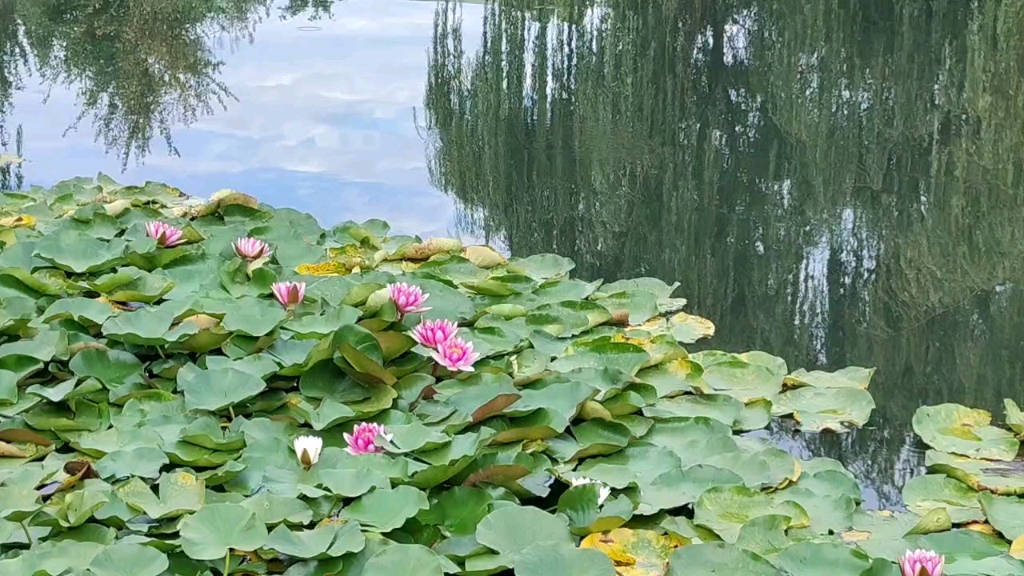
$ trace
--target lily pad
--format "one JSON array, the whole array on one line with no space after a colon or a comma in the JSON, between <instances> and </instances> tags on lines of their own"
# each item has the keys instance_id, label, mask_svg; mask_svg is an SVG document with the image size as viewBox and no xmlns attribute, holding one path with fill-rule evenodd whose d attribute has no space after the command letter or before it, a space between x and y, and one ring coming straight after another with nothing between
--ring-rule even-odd
<instances>
[{"instance_id":1,"label":"lily pad","mask_svg":"<svg viewBox=\"0 0 1024 576\"><path fill-rule=\"evenodd\" d=\"M874 368L855 367L851 366L833 372L797 370L785 377L786 385L795 387L808 386L820 388L852 388L867 389L875 370Z\"/></svg>"},{"instance_id":2,"label":"lily pad","mask_svg":"<svg viewBox=\"0 0 1024 576\"><path fill-rule=\"evenodd\" d=\"M958 480L939 474L930 474L910 479L903 488L902 495L908 509L922 516L934 508L945 508L955 524L984 520L985 516L978 500L979 492Z\"/></svg>"},{"instance_id":3,"label":"lily pad","mask_svg":"<svg viewBox=\"0 0 1024 576\"><path fill-rule=\"evenodd\" d=\"M746 576L777 576L777 570L771 563L756 554L725 543L702 543L686 546L678 549L670 556L667 570L664 576L687 576L694 573L705 574L742 574Z\"/></svg>"},{"instance_id":4,"label":"lily pad","mask_svg":"<svg viewBox=\"0 0 1024 576\"><path fill-rule=\"evenodd\" d=\"M399 528L408 519L429 507L426 495L421 491L411 486L398 486L392 490L386 489L377 489L357 499L350 505L342 510L342 517L358 522L369 529L385 532Z\"/></svg>"},{"instance_id":5,"label":"lily pad","mask_svg":"<svg viewBox=\"0 0 1024 576\"><path fill-rule=\"evenodd\" d=\"M1024 495L1024 464L1020 461L1004 462L975 459L929 449L925 456L925 464L930 471L944 474L962 482L979 491L987 490L1000 495Z\"/></svg>"},{"instance_id":6,"label":"lily pad","mask_svg":"<svg viewBox=\"0 0 1024 576\"><path fill-rule=\"evenodd\" d=\"M181 542L182 549L189 557L199 560L214 560L223 558L230 550L253 551L263 546L267 541L268 533L263 523L259 521L255 514L244 506L237 504L224 503L207 505L183 520L180 526Z\"/></svg>"},{"instance_id":7,"label":"lily pad","mask_svg":"<svg viewBox=\"0 0 1024 576\"><path fill-rule=\"evenodd\" d=\"M1007 539L1013 541L1024 535L1024 502L1021 498L1014 496L999 496L986 492L978 494L978 500L989 523Z\"/></svg>"},{"instance_id":8,"label":"lily pad","mask_svg":"<svg viewBox=\"0 0 1024 576\"><path fill-rule=\"evenodd\" d=\"M553 574L568 576L615 576L617 573L610 559L596 550L581 549L554 542L546 542L532 545L516 556L514 572L516 576L546 576Z\"/></svg>"},{"instance_id":9,"label":"lily pad","mask_svg":"<svg viewBox=\"0 0 1024 576\"><path fill-rule=\"evenodd\" d=\"M619 528L606 533L596 533L586 537L580 544L580 548L592 548L605 554L615 565L618 572L632 576L660 575L664 573L670 555L678 546L680 542L668 536L649 530L635 530Z\"/></svg>"},{"instance_id":10,"label":"lily pad","mask_svg":"<svg viewBox=\"0 0 1024 576\"><path fill-rule=\"evenodd\" d=\"M572 542L567 521L562 517L553 515L533 507L507 506L496 509L481 520L476 528L476 538L478 542L504 555L515 557L536 544L550 544L571 546Z\"/></svg>"},{"instance_id":11,"label":"lily pad","mask_svg":"<svg viewBox=\"0 0 1024 576\"><path fill-rule=\"evenodd\" d=\"M762 515L775 514L787 516L791 519L791 527L805 527L810 525L810 517L801 505L785 499L785 495L781 494L775 498L742 486L714 486L702 493L695 506L694 521L698 524L714 530L725 542L735 542L741 526L751 519Z\"/></svg>"},{"instance_id":12,"label":"lily pad","mask_svg":"<svg viewBox=\"0 0 1024 576\"><path fill-rule=\"evenodd\" d=\"M120 543L108 547L94 557L89 564L89 573L95 576L159 576L170 566L167 557L159 551L151 547L129 543Z\"/></svg>"},{"instance_id":13,"label":"lily pad","mask_svg":"<svg viewBox=\"0 0 1024 576\"><path fill-rule=\"evenodd\" d=\"M875 406L873 399L867 391L857 388L826 388L802 387L782 394L773 401L775 413L791 413L803 430L819 432L823 430L842 432L866 424Z\"/></svg>"},{"instance_id":14,"label":"lily pad","mask_svg":"<svg viewBox=\"0 0 1024 576\"><path fill-rule=\"evenodd\" d=\"M732 354L725 357L715 357L713 363L708 363L707 353L690 357L704 367L703 379L712 391L732 396L742 402L763 398L768 399L773 397L782 390L783 376L771 366L760 362L753 362L739 354Z\"/></svg>"},{"instance_id":15,"label":"lily pad","mask_svg":"<svg viewBox=\"0 0 1024 576\"><path fill-rule=\"evenodd\" d=\"M1010 432L991 426L991 414L983 410L971 409L960 405L947 403L936 406L923 406L915 412L912 423L915 432L928 444L937 450L972 457L1006 461L1013 460L1019 449L1019 443Z\"/></svg>"},{"instance_id":16,"label":"lily pad","mask_svg":"<svg viewBox=\"0 0 1024 576\"><path fill-rule=\"evenodd\" d=\"M257 395L266 388L266 383L259 377L233 367L213 370L201 370L189 376L179 371L178 384L184 394L186 409L200 409L214 411L226 408Z\"/></svg>"}]
</instances>

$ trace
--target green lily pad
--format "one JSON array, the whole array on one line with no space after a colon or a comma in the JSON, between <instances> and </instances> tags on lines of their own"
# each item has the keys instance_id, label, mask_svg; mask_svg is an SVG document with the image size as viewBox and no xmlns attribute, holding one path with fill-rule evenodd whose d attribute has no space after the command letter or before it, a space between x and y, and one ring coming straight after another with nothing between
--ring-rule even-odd
<instances>
[{"instance_id":1,"label":"green lily pad","mask_svg":"<svg viewBox=\"0 0 1024 576\"><path fill-rule=\"evenodd\" d=\"M1008 425L1018 437L1024 433L1024 412L1022 412L1019 406L1011 399L1004 399L1004 406L1007 426Z\"/></svg>"},{"instance_id":2,"label":"green lily pad","mask_svg":"<svg viewBox=\"0 0 1024 576\"><path fill-rule=\"evenodd\" d=\"M268 492L262 492L247 499L240 503L253 512L263 524L278 524L284 522L295 524L306 524L312 520L313 513L309 506L300 499L293 497L276 495Z\"/></svg>"},{"instance_id":3,"label":"green lily pad","mask_svg":"<svg viewBox=\"0 0 1024 576\"><path fill-rule=\"evenodd\" d=\"M947 510L953 522L958 524L984 520L985 516L978 500L979 492L960 481L940 474L930 474L910 479L903 488L902 495L908 509L922 516L934 508L943 508Z\"/></svg>"},{"instance_id":4,"label":"green lily pad","mask_svg":"<svg viewBox=\"0 0 1024 576\"><path fill-rule=\"evenodd\" d=\"M230 304L222 321L222 327L228 331L253 336L262 336L268 333L282 323L286 317L286 311L274 301L266 299L260 299L246 296L238 299Z\"/></svg>"},{"instance_id":5,"label":"green lily pad","mask_svg":"<svg viewBox=\"0 0 1024 576\"><path fill-rule=\"evenodd\" d=\"M245 445L245 439L239 428L240 421L233 422L227 429L221 427L220 421L212 415L206 415L192 421L181 433L181 440L199 446L212 450L232 451L242 449Z\"/></svg>"},{"instance_id":6,"label":"green lily pad","mask_svg":"<svg viewBox=\"0 0 1024 576\"><path fill-rule=\"evenodd\" d=\"M442 576L444 572L441 557L425 546L414 544L395 544L383 548L367 560L361 571L362 576L392 576L398 574L421 574L425 576Z\"/></svg>"},{"instance_id":7,"label":"green lily pad","mask_svg":"<svg viewBox=\"0 0 1024 576\"><path fill-rule=\"evenodd\" d=\"M273 549L283 554L299 558L314 558L324 555L335 557L345 553L356 552L362 549L365 544L365 538L359 530L359 525L354 523L343 524L327 523L310 530L292 530L282 525L277 526L269 535L265 547Z\"/></svg>"},{"instance_id":8,"label":"green lily pad","mask_svg":"<svg viewBox=\"0 0 1024 576\"><path fill-rule=\"evenodd\" d=\"M693 544L679 548L670 556L665 576L687 576L694 573L705 574L742 574L746 576L776 576L778 572L776 568L766 560L754 553L729 544L717 542L709 543Z\"/></svg>"},{"instance_id":9,"label":"green lily pad","mask_svg":"<svg viewBox=\"0 0 1024 576\"><path fill-rule=\"evenodd\" d=\"M108 270L123 261L122 253L126 242L119 239L107 242L82 233L64 233L46 236L36 244L35 256L47 261L63 270L80 274Z\"/></svg>"},{"instance_id":10,"label":"green lily pad","mask_svg":"<svg viewBox=\"0 0 1024 576\"><path fill-rule=\"evenodd\" d=\"M616 576L616 570L608 556L596 550L582 549L556 542L543 542L532 545L517 555L515 561L515 576L547 576L553 574L565 576Z\"/></svg>"},{"instance_id":11,"label":"green lily pad","mask_svg":"<svg viewBox=\"0 0 1024 576\"><path fill-rule=\"evenodd\" d=\"M85 349L74 356L69 363L69 368L77 375L81 377L93 377L112 388L124 383L130 378L143 372L143 363L134 355L127 352L116 350Z\"/></svg>"},{"instance_id":12,"label":"green lily pad","mask_svg":"<svg viewBox=\"0 0 1024 576\"><path fill-rule=\"evenodd\" d=\"M726 542L735 542L743 524L756 517L771 514L787 515L791 520L791 526L798 527L810 526L810 518L806 510L797 503L787 500L784 493L775 498L742 486L713 486L702 494L695 505L694 522L711 529Z\"/></svg>"},{"instance_id":13,"label":"green lily pad","mask_svg":"<svg viewBox=\"0 0 1024 576\"><path fill-rule=\"evenodd\" d=\"M1024 495L1024 465L1019 461L1005 462L976 459L929 449L925 456L925 464L931 472L941 473L960 481L979 491L987 490L1000 495Z\"/></svg>"},{"instance_id":14,"label":"green lily pad","mask_svg":"<svg viewBox=\"0 0 1024 576\"><path fill-rule=\"evenodd\" d=\"M538 280L545 280L565 275L575 268L575 263L570 259L551 254L543 254L520 258L510 259L505 268L510 272L518 274L524 274Z\"/></svg>"},{"instance_id":15,"label":"green lily pad","mask_svg":"<svg viewBox=\"0 0 1024 576\"><path fill-rule=\"evenodd\" d=\"M29 488L24 488L9 486L0 486L0 518L14 522L20 522L29 518L42 507L38 492Z\"/></svg>"},{"instance_id":16,"label":"green lily pad","mask_svg":"<svg viewBox=\"0 0 1024 576\"><path fill-rule=\"evenodd\" d=\"M779 554L779 565L793 576L815 576L826 573L838 576L859 576L871 566L871 560L864 553L841 544L833 543L801 542L789 547Z\"/></svg>"},{"instance_id":17,"label":"green lily pad","mask_svg":"<svg viewBox=\"0 0 1024 576\"><path fill-rule=\"evenodd\" d=\"M184 394L186 408L190 410L199 409L214 411L226 408L255 396L266 388L266 383L259 377L235 368L225 368L213 370L202 370L189 377L183 377L179 371L178 385Z\"/></svg>"},{"instance_id":18,"label":"green lily pad","mask_svg":"<svg viewBox=\"0 0 1024 576\"><path fill-rule=\"evenodd\" d=\"M797 370L785 377L785 383L792 387L808 386L820 388L852 388L867 389L875 370L874 368L866 368L851 366L833 372L815 371L809 372L803 369Z\"/></svg>"},{"instance_id":19,"label":"green lily pad","mask_svg":"<svg viewBox=\"0 0 1024 576\"><path fill-rule=\"evenodd\" d=\"M785 371L783 362L781 374L774 364L765 359L737 354L724 355L713 357L706 353L691 355L691 359L702 365L704 370L703 379L712 391L730 395L742 402L763 398L769 399L781 392ZM772 360L782 360L771 357Z\"/></svg>"},{"instance_id":20,"label":"green lily pad","mask_svg":"<svg viewBox=\"0 0 1024 576\"><path fill-rule=\"evenodd\" d=\"M66 495L62 504L56 515L59 523L66 528L80 526L90 518L97 511L105 505L110 502L110 486L102 481L91 479L85 481L80 489L76 489Z\"/></svg>"},{"instance_id":21,"label":"green lily pad","mask_svg":"<svg viewBox=\"0 0 1024 576\"><path fill-rule=\"evenodd\" d=\"M163 573L170 566L167 557L159 551L151 547L129 543L118 543L105 549L94 557L89 564L89 573L95 576L157 576Z\"/></svg>"},{"instance_id":22,"label":"green lily pad","mask_svg":"<svg viewBox=\"0 0 1024 576\"><path fill-rule=\"evenodd\" d=\"M133 478L115 488L116 496L133 508L139 510L154 519L175 518L200 509L205 501L205 484L204 480L186 471L178 471L162 474L159 483L159 497L153 494L148 485L139 478Z\"/></svg>"},{"instance_id":23,"label":"green lily pad","mask_svg":"<svg viewBox=\"0 0 1024 576\"><path fill-rule=\"evenodd\" d=\"M533 507L507 506L496 509L481 520L476 528L476 538L478 542L504 555L515 557L537 543L557 544L571 546L572 542L567 521L562 517L553 515Z\"/></svg>"},{"instance_id":24,"label":"green lily pad","mask_svg":"<svg viewBox=\"0 0 1024 576\"><path fill-rule=\"evenodd\" d=\"M255 514L244 506L237 504L223 503L204 506L195 513L185 518L180 525L181 545L183 550L189 557L199 560L214 560L223 558L230 550L253 551L263 546L267 541L268 533L263 523L259 521Z\"/></svg>"},{"instance_id":25,"label":"green lily pad","mask_svg":"<svg viewBox=\"0 0 1024 576\"><path fill-rule=\"evenodd\" d=\"M143 446L127 450L119 450L108 453L95 464L96 471L102 478L122 478L130 476L136 476L144 478L157 478L160 474L160 469L170 461L162 450L154 447Z\"/></svg>"},{"instance_id":26,"label":"green lily pad","mask_svg":"<svg viewBox=\"0 0 1024 576\"><path fill-rule=\"evenodd\" d=\"M406 520L414 516L420 511L429 508L426 494L411 486L399 486L393 489L377 489L356 499L352 504L343 509L341 513L344 518L358 522L369 529L384 532L396 529L402 526Z\"/></svg>"},{"instance_id":27,"label":"green lily pad","mask_svg":"<svg viewBox=\"0 0 1024 576\"><path fill-rule=\"evenodd\" d=\"M99 300L81 297L59 299L52 303L42 315L42 321L47 322L68 318L88 327L101 325L111 316L115 314L115 310L111 305Z\"/></svg>"},{"instance_id":28,"label":"green lily pad","mask_svg":"<svg viewBox=\"0 0 1024 576\"><path fill-rule=\"evenodd\" d=\"M922 440L937 450L971 457L1007 461L1013 460L1019 449L1019 443L1011 432L990 426L991 414L983 410L971 409L955 404L948 403L935 406L922 406L915 412L912 423L914 430Z\"/></svg>"},{"instance_id":29,"label":"green lily pad","mask_svg":"<svg viewBox=\"0 0 1024 576\"><path fill-rule=\"evenodd\" d=\"M802 430L819 432L823 430L831 430L837 432L847 431L851 428L863 426L868 420L875 406L873 399L867 391L857 388L825 388L803 387L780 394L773 402L775 413L792 413Z\"/></svg>"},{"instance_id":30,"label":"green lily pad","mask_svg":"<svg viewBox=\"0 0 1024 576\"><path fill-rule=\"evenodd\" d=\"M985 492L978 494L978 500L989 523L1007 539L1013 541L1024 535L1024 502L1017 496L1000 496Z\"/></svg>"},{"instance_id":31,"label":"green lily pad","mask_svg":"<svg viewBox=\"0 0 1024 576\"><path fill-rule=\"evenodd\" d=\"M432 502L429 509L421 513L418 517L422 522L429 524L443 526L449 533L466 535L474 534L478 524L490 511L493 498L483 489L474 487L456 486L439 494Z\"/></svg>"}]
</instances>

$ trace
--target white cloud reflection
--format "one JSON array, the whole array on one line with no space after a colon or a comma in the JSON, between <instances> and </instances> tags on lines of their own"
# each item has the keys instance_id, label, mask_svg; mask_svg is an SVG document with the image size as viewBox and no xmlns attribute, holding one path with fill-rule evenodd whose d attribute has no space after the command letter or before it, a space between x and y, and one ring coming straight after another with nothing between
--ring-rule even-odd
<instances>
[{"instance_id":1,"label":"white cloud reflection","mask_svg":"<svg viewBox=\"0 0 1024 576\"><path fill-rule=\"evenodd\" d=\"M239 100L228 102L228 108L172 132L181 157L168 156L163 142L154 140L151 153L140 166L132 162L122 175L117 155L105 155L102 145L95 143L88 118L76 132L63 133L76 117L75 88L53 87L46 105L42 103L47 86L31 85L16 97L11 125L24 124L27 183L48 185L65 178L103 171L124 182L165 181L195 195L206 196L224 187L246 191L273 205L293 207L311 212L327 226L346 219L386 218L397 231L434 235L455 233L455 208L451 200L428 184L424 141L416 131L415 114L422 118L422 106L435 7L434 2L348 0L335 4L332 18L310 22L302 18L281 21L275 12L255 29L255 42L222 48L222 79ZM465 39L479 39L481 31L481 6L468 4L464 7Z\"/></svg>"}]
</instances>

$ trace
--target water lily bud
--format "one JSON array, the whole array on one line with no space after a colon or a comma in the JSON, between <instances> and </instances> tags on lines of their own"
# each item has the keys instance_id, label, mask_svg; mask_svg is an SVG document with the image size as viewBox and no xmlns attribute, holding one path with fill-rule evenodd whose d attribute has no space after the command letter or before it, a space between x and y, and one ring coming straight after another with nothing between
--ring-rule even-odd
<instances>
[{"instance_id":1,"label":"water lily bud","mask_svg":"<svg viewBox=\"0 0 1024 576\"><path fill-rule=\"evenodd\" d=\"M301 464L307 469L313 466L319 459L322 448L323 442L320 437L303 435L294 439L293 446L296 454Z\"/></svg>"},{"instance_id":2,"label":"water lily bud","mask_svg":"<svg viewBox=\"0 0 1024 576\"><path fill-rule=\"evenodd\" d=\"M422 307L422 304L429 298L429 294L423 292L421 288L417 286L404 283L394 283L387 286L390 298L394 302L399 313L404 314L424 312L431 309L426 307Z\"/></svg>"}]
</instances>

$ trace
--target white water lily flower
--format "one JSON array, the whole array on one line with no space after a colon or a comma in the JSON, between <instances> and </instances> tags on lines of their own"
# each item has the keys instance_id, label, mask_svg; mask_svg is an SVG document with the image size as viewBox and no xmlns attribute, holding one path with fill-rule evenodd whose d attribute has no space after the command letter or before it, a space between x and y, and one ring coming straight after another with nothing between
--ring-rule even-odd
<instances>
[{"instance_id":1,"label":"white water lily flower","mask_svg":"<svg viewBox=\"0 0 1024 576\"><path fill-rule=\"evenodd\" d=\"M571 487L575 487L590 484L597 484L599 491L598 504L599 506L603 504L611 494L611 488L596 480L585 477L571 478Z\"/></svg>"},{"instance_id":2,"label":"white water lily flower","mask_svg":"<svg viewBox=\"0 0 1024 576\"><path fill-rule=\"evenodd\" d=\"M322 438L315 436L300 436L294 439L293 446L296 454L300 462L305 468L309 468L315 464L319 459L323 444Z\"/></svg>"}]
</instances>

